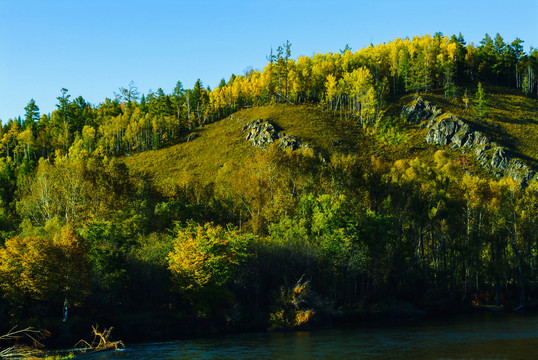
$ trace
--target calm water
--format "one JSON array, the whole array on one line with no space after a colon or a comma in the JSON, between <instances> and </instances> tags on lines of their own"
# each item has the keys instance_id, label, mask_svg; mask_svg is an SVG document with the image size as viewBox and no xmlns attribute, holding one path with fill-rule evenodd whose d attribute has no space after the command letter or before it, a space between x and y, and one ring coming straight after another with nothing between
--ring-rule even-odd
<instances>
[{"instance_id":1,"label":"calm water","mask_svg":"<svg viewBox=\"0 0 538 360\"><path fill-rule=\"evenodd\" d=\"M143 359L538 359L538 314L498 314L488 313L442 320L422 322L406 322L349 329L321 330L301 332L244 334L212 338L160 343L134 345L120 351L81 356L84 360Z\"/></svg>"}]
</instances>

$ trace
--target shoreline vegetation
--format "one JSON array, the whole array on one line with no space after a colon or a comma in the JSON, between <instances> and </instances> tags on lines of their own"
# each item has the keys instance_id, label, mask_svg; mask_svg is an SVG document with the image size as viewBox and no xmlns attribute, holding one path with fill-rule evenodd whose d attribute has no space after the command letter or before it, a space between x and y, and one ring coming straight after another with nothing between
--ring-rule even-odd
<instances>
[{"instance_id":1,"label":"shoreline vegetation","mask_svg":"<svg viewBox=\"0 0 538 360\"><path fill-rule=\"evenodd\" d=\"M83 339L94 348L122 345L109 339L112 326L114 337L128 343L166 340L220 333L312 328L483 311L534 310L537 302L538 223L538 49L525 53L520 38L508 43L500 36L485 36L479 45L467 44L462 36L437 33L362 48L293 59L289 41L269 53L266 68L232 76L213 90L198 81L192 89L184 89L180 81L170 95L159 91L141 95L133 82L96 106L62 89L55 112L42 115L35 101L30 100L23 117L3 121L0 130L0 334L28 328L25 345L35 329L44 329L51 335L38 341L47 348L69 347ZM94 341L86 337L96 323L105 329L93 328Z\"/></svg>"}]
</instances>

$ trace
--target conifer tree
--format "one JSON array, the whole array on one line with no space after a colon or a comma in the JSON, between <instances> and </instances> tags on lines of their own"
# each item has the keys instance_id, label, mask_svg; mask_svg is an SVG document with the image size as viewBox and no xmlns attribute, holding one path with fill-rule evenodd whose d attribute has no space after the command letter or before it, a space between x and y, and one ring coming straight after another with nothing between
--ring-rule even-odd
<instances>
[{"instance_id":1,"label":"conifer tree","mask_svg":"<svg viewBox=\"0 0 538 360\"><path fill-rule=\"evenodd\" d=\"M475 111L478 116L482 118L486 117L488 114L488 102L486 94L483 88L481 83L479 81L477 91L475 95Z\"/></svg>"},{"instance_id":2,"label":"conifer tree","mask_svg":"<svg viewBox=\"0 0 538 360\"><path fill-rule=\"evenodd\" d=\"M36 104L34 99L31 99L25 108L25 116L23 124L23 129L28 129L29 127L34 134L35 134L37 124L40 118L39 108Z\"/></svg>"}]
</instances>

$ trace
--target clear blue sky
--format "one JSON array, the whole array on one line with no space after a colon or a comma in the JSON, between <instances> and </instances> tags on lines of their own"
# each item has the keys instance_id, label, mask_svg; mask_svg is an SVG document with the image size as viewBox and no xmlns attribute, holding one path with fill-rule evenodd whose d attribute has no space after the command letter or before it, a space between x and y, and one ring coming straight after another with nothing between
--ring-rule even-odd
<instances>
[{"instance_id":1,"label":"clear blue sky","mask_svg":"<svg viewBox=\"0 0 538 360\"><path fill-rule=\"evenodd\" d=\"M508 43L518 37L524 40L525 51L531 46L538 47L538 0L487 1L461 0L450 1L376 0L363 1L293 0L250 1L80 0L0 0L0 118L4 121L22 114L29 99L34 98L42 113L54 111L61 88L65 87L73 97L81 95L90 103L97 104L114 96L114 91L133 80L143 94L162 87L169 94L178 80L190 89L198 77L213 89L224 76L227 80L232 73L241 74L249 67L262 69L270 49L288 40L292 42L292 56L311 55L318 52L338 51L348 43L354 51L370 44L388 42L397 37L411 37L439 31L447 35L461 32L468 43L478 43L486 32L493 36L499 32Z\"/></svg>"}]
</instances>

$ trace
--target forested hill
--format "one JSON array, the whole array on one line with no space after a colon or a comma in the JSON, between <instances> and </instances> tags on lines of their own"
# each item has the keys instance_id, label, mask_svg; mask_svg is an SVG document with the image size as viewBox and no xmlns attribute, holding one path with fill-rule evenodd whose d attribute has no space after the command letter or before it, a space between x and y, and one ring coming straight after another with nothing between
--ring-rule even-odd
<instances>
[{"instance_id":1,"label":"forested hill","mask_svg":"<svg viewBox=\"0 0 538 360\"><path fill-rule=\"evenodd\" d=\"M51 330L53 341L76 342L94 323L113 327L124 340L166 339L212 330L227 331L324 325L335 321L369 319L375 316L408 317L429 313L464 311L483 305L534 306L537 298L535 269L538 255L538 184L535 177L538 161L538 49L524 53L521 39L506 43L500 35L484 38L478 46L466 43L462 35L447 37L437 33L360 49L293 59L289 41L270 52L265 69L232 76L212 91L198 80L192 89L185 89L179 81L172 93L140 94L134 83L119 89L116 98L94 106L62 89L55 112L41 115L33 99L28 103L24 117L3 122L0 132L0 327L29 325Z\"/></svg>"}]
</instances>

